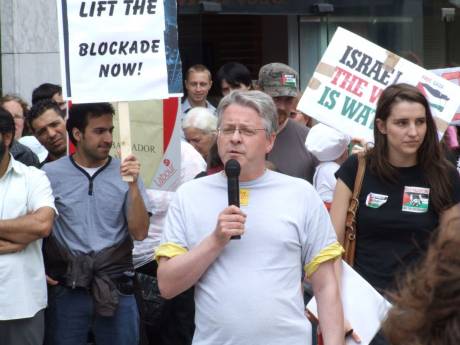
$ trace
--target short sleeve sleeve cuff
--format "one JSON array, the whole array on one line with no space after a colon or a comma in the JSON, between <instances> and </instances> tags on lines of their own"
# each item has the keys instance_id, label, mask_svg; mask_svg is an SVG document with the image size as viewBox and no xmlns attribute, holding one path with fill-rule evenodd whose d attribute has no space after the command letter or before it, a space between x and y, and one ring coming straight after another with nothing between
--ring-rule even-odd
<instances>
[{"instance_id":1,"label":"short sleeve sleeve cuff","mask_svg":"<svg viewBox=\"0 0 460 345\"><path fill-rule=\"evenodd\" d=\"M342 180L348 188L353 192L355 179L358 167L358 159L356 154L354 154L349 157L340 167L336 172L335 175L336 178Z\"/></svg>"},{"instance_id":2,"label":"short sleeve sleeve cuff","mask_svg":"<svg viewBox=\"0 0 460 345\"><path fill-rule=\"evenodd\" d=\"M319 265L323 263L332 259L336 259L342 255L344 251L343 247L337 242L336 242L322 249L309 263L304 266L304 269L307 275L307 278L310 278L313 273L318 269Z\"/></svg>"},{"instance_id":3,"label":"short sleeve sleeve cuff","mask_svg":"<svg viewBox=\"0 0 460 345\"><path fill-rule=\"evenodd\" d=\"M31 187L28 198L29 202L28 209L29 212L34 212L40 209L46 207L51 207L54 211L55 215L59 215L58 211L55 205L53 194L49 179L44 171L36 169L31 169L30 166L28 171L27 169L28 179L30 181Z\"/></svg>"},{"instance_id":4,"label":"short sleeve sleeve cuff","mask_svg":"<svg viewBox=\"0 0 460 345\"><path fill-rule=\"evenodd\" d=\"M162 244L157 248L155 255L155 259L158 263L158 260L162 257L172 258L173 257L187 253L187 249L181 246L171 242L167 242Z\"/></svg>"}]
</instances>

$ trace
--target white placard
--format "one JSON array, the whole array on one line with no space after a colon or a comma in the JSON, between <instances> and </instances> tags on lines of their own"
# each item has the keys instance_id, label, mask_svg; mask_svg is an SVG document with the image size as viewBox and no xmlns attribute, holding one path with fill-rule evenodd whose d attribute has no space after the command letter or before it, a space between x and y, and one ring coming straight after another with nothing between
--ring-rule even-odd
<instances>
[{"instance_id":1,"label":"white placard","mask_svg":"<svg viewBox=\"0 0 460 345\"><path fill-rule=\"evenodd\" d=\"M342 271L341 294L342 301L345 318L349 321L356 333L360 336L361 340L360 345L368 345L380 328L381 322L384 320L391 305L387 300L383 297L363 278L347 264L342 261ZM307 305L307 309L318 319L316 299L313 297ZM346 345L359 345L351 337L347 337L346 341Z\"/></svg>"},{"instance_id":2,"label":"white placard","mask_svg":"<svg viewBox=\"0 0 460 345\"><path fill-rule=\"evenodd\" d=\"M376 105L381 92L389 85L402 82L417 86L427 98L441 137L460 104L460 87L421 67L404 59L353 33L339 27L333 37L314 73L298 105L298 109L308 115L353 137L361 137L373 142L373 126Z\"/></svg>"},{"instance_id":3,"label":"white placard","mask_svg":"<svg viewBox=\"0 0 460 345\"><path fill-rule=\"evenodd\" d=\"M159 99L168 98L168 83L164 37L165 23L163 0L119 0L101 1L57 0L59 17L61 72L63 80L63 93L65 98L70 99L75 103L125 101Z\"/></svg>"}]
</instances>

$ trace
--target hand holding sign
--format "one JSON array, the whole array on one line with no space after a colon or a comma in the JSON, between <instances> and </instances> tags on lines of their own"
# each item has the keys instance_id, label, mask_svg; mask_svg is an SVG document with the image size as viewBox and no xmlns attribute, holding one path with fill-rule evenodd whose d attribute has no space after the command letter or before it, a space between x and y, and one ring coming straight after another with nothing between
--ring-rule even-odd
<instances>
[{"instance_id":1,"label":"hand holding sign","mask_svg":"<svg viewBox=\"0 0 460 345\"><path fill-rule=\"evenodd\" d=\"M136 183L139 176L140 170L140 163L134 155L130 154L124 159L122 161L120 168L120 172L122 176L124 181Z\"/></svg>"}]
</instances>

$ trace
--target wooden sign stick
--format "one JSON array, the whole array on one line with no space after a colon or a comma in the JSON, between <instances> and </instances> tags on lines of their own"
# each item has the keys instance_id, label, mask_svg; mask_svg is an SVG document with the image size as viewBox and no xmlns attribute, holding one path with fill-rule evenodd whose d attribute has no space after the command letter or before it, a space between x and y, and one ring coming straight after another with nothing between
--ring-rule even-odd
<instances>
[{"instance_id":1,"label":"wooden sign stick","mask_svg":"<svg viewBox=\"0 0 460 345\"><path fill-rule=\"evenodd\" d=\"M129 107L128 102L118 102L117 107L118 107L119 121L120 137L121 159L122 162L126 157L132 153L131 148L132 148L131 141L130 122L130 118ZM122 179L126 182L133 182L133 176L123 176Z\"/></svg>"}]
</instances>

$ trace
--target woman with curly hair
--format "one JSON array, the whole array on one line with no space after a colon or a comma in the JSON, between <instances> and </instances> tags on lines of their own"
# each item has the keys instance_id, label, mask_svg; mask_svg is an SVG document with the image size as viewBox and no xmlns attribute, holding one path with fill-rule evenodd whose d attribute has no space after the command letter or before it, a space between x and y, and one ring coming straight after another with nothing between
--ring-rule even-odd
<instances>
[{"instance_id":1,"label":"woman with curly hair","mask_svg":"<svg viewBox=\"0 0 460 345\"><path fill-rule=\"evenodd\" d=\"M429 247L426 257L420 266L406 275L397 292L391 295L393 305L383 326L384 332L389 342L393 345L455 345L460 344L460 218L455 218L441 229L436 239Z\"/></svg>"},{"instance_id":2,"label":"woman with curly hair","mask_svg":"<svg viewBox=\"0 0 460 345\"><path fill-rule=\"evenodd\" d=\"M460 214L456 205L460 203L460 178L457 171L445 158L439 143L436 127L427 99L416 87L406 84L397 84L387 87L382 93L377 104L374 125L374 134L375 146L365 153L366 168L359 197L359 205L356 216L356 249L354 261L354 269L375 288L382 293L394 287L395 277L418 261L425 252L431 235L439 224ZM336 172L337 182L330 213L339 240L343 243L347 210L352 195L358 164L357 155L352 155ZM370 344L388 344L379 334Z\"/></svg>"}]
</instances>

